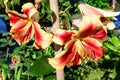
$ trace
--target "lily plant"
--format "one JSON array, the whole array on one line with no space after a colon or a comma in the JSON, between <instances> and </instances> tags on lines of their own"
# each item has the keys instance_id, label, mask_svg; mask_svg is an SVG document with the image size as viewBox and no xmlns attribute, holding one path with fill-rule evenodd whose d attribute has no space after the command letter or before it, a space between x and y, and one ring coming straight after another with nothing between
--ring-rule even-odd
<instances>
[{"instance_id":1,"label":"lily plant","mask_svg":"<svg viewBox=\"0 0 120 80\"><path fill-rule=\"evenodd\" d=\"M10 32L12 36L16 41L19 45L21 45L29 42L31 38L34 38L34 43L33 43L36 48L41 49L39 48L45 49L51 45L52 41L57 44L62 46L63 48L63 49L60 53L56 54L54 58L50 58L48 59L50 64L55 68L58 69L64 69L65 66L69 67L81 64L82 63L86 63L86 61L97 60L98 60L103 57L104 50L103 49L102 40L104 40L107 36L107 30L110 29L110 30L115 28L115 26L113 22L111 21L110 17L116 16L120 14L119 12L110 12L97 8L91 6L87 4L81 4L77 7L80 9L82 15L82 19L80 22L80 24L75 24L80 26L78 30L72 30L58 29L54 34L54 35L45 31L41 29L41 27L38 22L40 18L39 15L39 13L36 8L38 8L31 3L27 3L22 6L22 13L18 13L17 11L11 10L7 7L7 4L8 0L4 0L4 2L6 9L6 13L8 14L10 21L10 25L12 26Z\"/></svg>"}]
</instances>

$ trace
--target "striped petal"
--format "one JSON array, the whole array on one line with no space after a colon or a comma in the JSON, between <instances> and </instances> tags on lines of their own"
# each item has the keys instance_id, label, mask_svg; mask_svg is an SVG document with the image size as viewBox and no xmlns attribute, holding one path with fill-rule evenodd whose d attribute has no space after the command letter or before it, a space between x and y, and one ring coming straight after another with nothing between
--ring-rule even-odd
<instances>
[{"instance_id":1,"label":"striped petal","mask_svg":"<svg viewBox=\"0 0 120 80\"><path fill-rule=\"evenodd\" d=\"M39 49L41 48L44 49L49 47L52 41L52 39L53 35L44 31L45 30L40 29L40 25L38 23L34 22L33 23L33 24L35 32L34 37L35 39L34 46Z\"/></svg>"},{"instance_id":2,"label":"striped petal","mask_svg":"<svg viewBox=\"0 0 120 80\"><path fill-rule=\"evenodd\" d=\"M74 41L70 41L67 43L67 47L66 50L62 51L62 52L57 54L54 58L50 58L48 59L50 64L52 64L50 65L57 69L62 69L72 60L75 55L76 50L75 46L72 45L74 45Z\"/></svg>"},{"instance_id":3,"label":"striped petal","mask_svg":"<svg viewBox=\"0 0 120 80\"><path fill-rule=\"evenodd\" d=\"M12 26L16 24L16 22L17 22L21 19L22 19L26 20L27 18L27 16L23 14L19 14L18 12L10 10L7 8L6 9L6 13L8 14L10 21L10 26Z\"/></svg>"},{"instance_id":4,"label":"striped petal","mask_svg":"<svg viewBox=\"0 0 120 80\"><path fill-rule=\"evenodd\" d=\"M8 11L8 15L10 20L10 26L12 26L21 19L17 16L14 15L20 15L16 12L13 13L15 14L10 14Z\"/></svg>"},{"instance_id":5,"label":"striped petal","mask_svg":"<svg viewBox=\"0 0 120 80\"><path fill-rule=\"evenodd\" d=\"M81 4L78 6L81 11L84 15L92 15L90 14L103 15L105 17L107 17L116 16L120 14L120 12L111 12L103 10L102 9L93 7L87 4Z\"/></svg>"},{"instance_id":6,"label":"striped petal","mask_svg":"<svg viewBox=\"0 0 120 80\"><path fill-rule=\"evenodd\" d=\"M90 16L83 16L79 29L79 33L81 37L86 37L91 35L95 33L96 31L97 30L102 29L102 25L103 26L101 22L97 16L93 15L88 15Z\"/></svg>"},{"instance_id":7,"label":"striped petal","mask_svg":"<svg viewBox=\"0 0 120 80\"><path fill-rule=\"evenodd\" d=\"M85 48L88 55L93 55L91 57L95 60L96 60L100 59L103 55L102 44L97 40L93 38L84 38L83 41L84 41L83 44Z\"/></svg>"},{"instance_id":8,"label":"striped petal","mask_svg":"<svg viewBox=\"0 0 120 80\"><path fill-rule=\"evenodd\" d=\"M37 21L39 20L39 13L36 9L32 3L27 3L22 6L22 10L29 18L34 20Z\"/></svg>"},{"instance_id":9,"label":"striped petal","mask_svg":"<svg viewBox=\"0 0 120 80\"><path fill-rule=\"evenodd\" d=\"M74 58L70 64L70 66L74 66L80 64L81 62L80 56L78 52L77 52L75 56L74 57Z\"/></svg>"},{"instance_id":10,"label":"striped petal","mask_svg":"<svg viewBox=\"0 0 120 80\"><path fill-rule=\"evenodd\" d=\"M107 36L107 34L105 30L102 29L98 31L93 35L91 37L93 38L102 40L103 38Z\"/></svg>"},{"instance_id":11,"label":"striped petal","mask_svg":"<svg viewBox=\"0 0 120 80\"><path fill-rule=\"evenodd\" d=\"M32 38L34 34L34 30L32 26L32 23L31 22L27 22L23 20L18 21L13 27L12 27L10 31L12 36L16 41L19 45L25 44L26 43Z\"/></svg>"},{"instance_id":12,"label":"striped petal","mask_svg":"<svg viewBox=\"0 0 120 80\"><path fill-rule=\"evenodd\" d=\"M74 51L74 56L71 60L66 66L69 67L73 66L78 65L81 63L82 57L84 57L85 53L85 50L80 40L78 38L75 42L73 47Z\"/></svg>"},{"instance_id":13,"label":"striped petal","mask_svg":"<svg viewBox=\"0 0 120 80\"><path fill-rule=\"evenodd\" d=\"M16 11L10 10L7 5L8 0L4 0L5 9L7 14L8 14L10 21L10 26L14 26L13 25L17 23L15 22L17 22L21 19L25 19L23 20L27 19L27 16L23 14L20 14Z\"/></svg>"},{"instance_id":14,"label":"striped petal","mask_svg":"<svg viewBox=\"0 0 120 80\"><path fill-rule=\"evenodd\" d=\"M61 45L65 44L68 40L70 40L71 37L74 32L73 31L69 31L68 29L68 31L66 30L58 29L55 34L53 38L53 41L58 44Z\"/></svg>"},{"instance_id":15,"label":"striped petal","mask_svg":"<svg viewBox=\"0 0 120 80\"><path fill-rule=\"evenodd\" d=\"M81 63L81 55L84 54L84 51L79 40L71 40L67 42L65 46L65 50L60 53L57 54L54 58L50 58L48 59L50 64L55 68L58 69L62 69L66 66L69 67L77 65Z\"/></svg>"}]
</instances>

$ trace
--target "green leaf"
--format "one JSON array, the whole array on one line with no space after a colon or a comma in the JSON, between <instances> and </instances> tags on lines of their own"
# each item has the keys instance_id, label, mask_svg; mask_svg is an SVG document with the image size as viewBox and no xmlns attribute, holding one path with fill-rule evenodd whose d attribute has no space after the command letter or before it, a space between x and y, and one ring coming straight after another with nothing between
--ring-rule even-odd
<instances>
[{"instance_id":1,"label":"green leaf","mask_svg":"<svg viewBox=\"0 0 120 80\"><path fill-rule=\"evenodd\" d=\"M9 32L5 32L7 33L3 33L2 36L4 37L9 35Z\"/></svg>"},{"instance_id":2,"label":"green leaf","mask_svg":"<svg viewBox=\"0 0 120 80\"><path fill-rule=\"evenodd\" d=\"M5 44L6 43L2 44L1 43L0 47L2 47L2 48L7 46L7 43Z\"/></svg>"},{"instance_id":3,"label":"green leaf","mask_svg":"<svg viewBox=\"0 0 120 80\"><path fill-rule=\"evenodd\" d=\"M88 75L88 79L86 80L90 79L88 80L101 80L102 75L103 77L104 72L99 69L98 70L94 70L90 72L90 75Z\"/></svg>"},{"instance_id":4,"label":"green leaf","mask_svg":"<svg viewBox=\"0 0 120 80\"><path fill-rule=\"evenodd\" d=\"M107 49L114 52L116 51L115 47L111 45L108 43L104 43L105 47L109 48Z\"/></svg>"},{"instance_id":5,"label":"green leaf","mask_svg":"<svg viewBox=\"0 0 120 80\"><path fill-rule=\"evenodd\" d=\"M22 72L23 64L22 64L18 72L17 76L17 80L20 80L20 77Z\"/></svg>"},{"instance_id":6,"label":"green leaf","mask_svg":"<svg viewBox=\"0 0 120 80\"><path fill-rule=\"evenodd\" d=\"M4 18L4 20L9 20L9 17L5 14L0 14L0 17ZM2 2L3 2L3 1L2 0Z\"/></svg>"},{"instance_id":7,"label":"green leaf","mask_svg":"<svg viewBox=\"0 0 120 80\"><path fill-rule=\"evenodd\" d=\"M115 36L114 35L111 39L110 37L110 41L116 48L120 46L120 40Z\"/></svg>"},{"instance_id":8,"label":"green leaf","mask_svg":"<svg viewBox=\"0 0 120 80\"><path fill-rule=\"evenodd\" d=\"M11 41L9 42L9 46L13 46L17 43Z\"/></svg>"},{"instance_id":9,"label":"green leaf","mask_svg":"<svg viewBox=\"0 0 120 80\"><path fill-rule=\"evenodd\" d=\"M7 39L3 38L1 40L0 38L0 42L6 43L7 41L8 43Z\"/></svg>"},{"instance_id":10,"label":"green leaf","mask_svg":"<svg viewBox=\"0 0 120 80\"><path fill-rule=\"evenodd\" d=\"M1 65L3 69L8 69L8 65L7 64L3 64Z\"/></svg>"},{"instance_id":11,"label":"green leaf","mask_svg":"<svg viewBox=\"0 0 120 80\"><path fill-rule=\"evenodd\" d=\"M35 61L31 67L29 68L31 69L28 69L27 73L32 76L36 76L48 74L54 71L54 67L53 69L48 62L48 61L47 57L42 57L44 58L41 58Z\"/></svg>"},{"instance_id":12,"label":"green leaf","mask_svg":"<svg viewBox=\"0 0 120 80\"><path fill-rule=\"evenodd\" d=\"M47 77L43 80L56 80L56 75L51 75Z\"/></svg>"}]
</instances>

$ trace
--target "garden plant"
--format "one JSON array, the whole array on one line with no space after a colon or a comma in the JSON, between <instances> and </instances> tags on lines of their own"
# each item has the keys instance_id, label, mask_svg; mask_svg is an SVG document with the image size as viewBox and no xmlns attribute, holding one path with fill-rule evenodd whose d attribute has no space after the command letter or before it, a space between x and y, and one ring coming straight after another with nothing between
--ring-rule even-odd
<instances>
[{"instance_id":1,"label":"garden plant","mask_svg":"<svg viewBox=\"0 0 120 80\"><path fill-rule=\"evenodd\" d=\"M0 80L119 80L120 78L120 39L119 41L120 35L120 14L119 10L116 11L114 0L23 0L1 0L0 14L0 18L4 21L6 25L7 31L3 33L1 33L0 38Z\"/></svg>"}]
</instances>

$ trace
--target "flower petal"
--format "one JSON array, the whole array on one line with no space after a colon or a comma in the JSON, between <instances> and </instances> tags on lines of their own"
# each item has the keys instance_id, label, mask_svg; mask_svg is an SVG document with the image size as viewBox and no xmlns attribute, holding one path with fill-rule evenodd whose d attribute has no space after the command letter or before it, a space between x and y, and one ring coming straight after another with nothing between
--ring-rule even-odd
<instances>
[{"instance_id":1,"label":"flower petal","mask_svg":"<svg viewBox=\"0 0 120 80\"><path fill-rule=\"evenodd\" d=\"M81 63L82 57L84 57L85 53L85 50L80 40L78 39L77 38L76 42L75 42L73 47L74 51L74 56L71 60L66 66L69 67L73 66L78 65Z\"/></svg>"},{"instance_id":2,"label":"flower petal","mask_svg":"<svg viewBox=\"0 0 120 80\"><path fill-rule=\"evenodd\" d=\"M90 37L97 39L102 39L107 36L107 34L105 30L103 29L98 31L93 35Z\"/></svg>"},{"instance_id":3,"label":"flower petal","mask_svg":"<svg viewBox=\"0 0 120 80\"><path fill-rule=\"evenodd\" d=\"M32 23L31 22L27 22L23 20L21 20L15 24L11 29L10 31L12 36L18 43L20 45L27 43L33 36L34 34L34 29L32 27Z\"/></svg>"},{"instance_id":4,"label":"flower petal","mask_svg":"<svg viewBox=\"0 0 120 80\"><path fill-rule=\"evenodd\" d=\"M78 6L82 13L86 15L96 14L97 15L104 15L102 16L107 17L116 16L120 14L120 12L111 12L103 10L102 9L93 7L87 4L81 4Z\"/></svg>"},{"instance_id":5,"label":"flower petal","mask_svg":"<svg viewBox=\"0 0 120 80\"><path fill-rule=\"evenodd\" d=\"M29 18L34 20L37 21L39 20L39 13L36 9L32 3L27 3L22 6L22 10Z\"/></svg>"},{"instance_id":6,"label":"flower petal","mask_svg":"<svg viewBox=\"0 0 120 80\"><path fill-rule=\"evenodd\" d=\"M93 15L88 15L90 16L83 16L79 29L79 33L81 37L86 37L91 35L95 33L96 30L102 29L102 25L103 26L101 22L97 16Z\"/></svg>"},{"instance_id":7,"label":"flower petal","mask_svg":"<svg viewBox=\"0 0 120 80\"><path fill-rule=\"evenodd\" d=\"M104 25L106 29L111 30L113 30L115 28L115 24L111 21L108 19L104 17L101 17L100 19L103 24Z\"/></svg>"},{"instance_id":8,"label":"flower petal","mask_svg":"<svg viewBox=\"0 0 120 80\"><path fill-rule=\"evenodd\" d=\"M4 0L5 9L7 14L8 14L10 21L10 25L12 26L21 19L27 19L27 16L22 14L20 14L16 11L10 10L7 6L7 4L8 0Z\"/></svg>"},{"instance_id":9,"label":"flower petal","mask_svg":"<svg viewBox=\"0 0 120 80\"><path fill-rule=\"evenodd\" d=\"M66 50L65 50L60 53L57 54L57 56L56 54L54 58L50 58L48 59L50 64L52 64L50 65L57 69L62 69L71 61L75 54L76 48L72 45L74 45L74 41L70 41L67 43L67 46Z\"/></svg>"},{"instance_id":10,"label":"flower petal","mask_svg":"<svg viewBox=\"0 0 120 80\"><path fill-rule=\"evenodd\" d=\"M34 22L33 23L33 24L35 32L34 36L35 40L34 45L36 48L40 48L44 49L50 46L50 43L51 45L53 35L44 31L45 30L40 29L40 25L38 23Z\"/></svg>"},{"instance_id":11,"label":"flower petal","mask_svg":"<svg viewBox=\"0 0 120 80\"><path fill-rule=\"evenodd\" d=\"M65 44L71 37L74 32L72 31L68 31L70 30L66 31L68 30L58 29L55 34L53 38L53 41L58 44L61 45Z\"/></svg>"},{"instance_id":12,"label":"flower petal","mask_svg":"<svg viewBox=\"0 0 120 80\"><path fill-rule=\"evenodd\" d=\"M10 21L10 26L14 26L18 21L22 19L25 20L28 18L26 16L21 14L21 15L15 11L11 11L13 12L8 12L8 14Z\"/></svg>"},{"instance_id":13,"label":"flower petal","mask_svg":"<svg viewBox=\"0 0 120 80\"><path fill-rule=\"evenodd\" d=\"M87 54L92 55L92 57L95 61L96 60L100 59L103 55L102 44L97 40L93 38L84 38L83 41L84 41L83 44L86 49Z\"/></svg>"}]
</instances>

